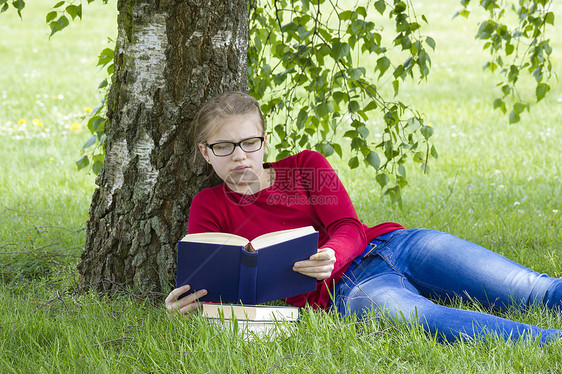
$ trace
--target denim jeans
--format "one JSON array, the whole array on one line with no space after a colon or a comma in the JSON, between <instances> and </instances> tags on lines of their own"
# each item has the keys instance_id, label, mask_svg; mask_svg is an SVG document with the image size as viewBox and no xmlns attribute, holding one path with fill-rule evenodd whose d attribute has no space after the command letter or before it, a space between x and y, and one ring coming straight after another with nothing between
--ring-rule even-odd
<instances>
[{"instance_id":1,"label":"denim jeans","mask_svg":"<svg viewBox=\"0 0 562 374\"><path fill-rule=\"evenodd\" d=\"M422 229L404 229L382 235L372 242L373 248L353 270L347 272L337 284L334 290L333 306L344 316L356 315L361 318L372 309L395 320L405 319L409 323L419 323L425 331L443 341L453 342L458 339L472 340L493 335L506 339L538 338L543 343L562 337L562 330L541 328L480 312L457 309L435 303L427 298L476 300L485 306L501 310L514 305L521 309L534 304L542 305L557 312L562 312L562 279L550 278L544 274L540 274L480 246L446 233Z\"/></svg>"}]
</instances>

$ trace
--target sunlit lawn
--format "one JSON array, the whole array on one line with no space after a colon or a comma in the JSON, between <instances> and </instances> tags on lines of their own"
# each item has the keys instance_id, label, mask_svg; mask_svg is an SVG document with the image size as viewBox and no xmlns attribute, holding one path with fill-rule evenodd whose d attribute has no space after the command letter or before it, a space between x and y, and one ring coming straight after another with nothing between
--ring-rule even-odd
<instances>
[{"instance_id":1,"label":"sunlit lawn","mask_svg":"<svg viewBox=\"0 0 562 374\"><path fill-rule=\"evenodd\" d=\"M248 340L208 325L203 319L169 319L161 308L138 300L134 294L125 292L112 300L77 292L76 267L84 241L84 232L95 176L76 170L75 161L89 135L85 125L89 110L102 98L96 88L105 75L96 66L98 52L109 45L107 37L115 38L115 3L84 5L84 19L50 40L43 20L50 6L47 0L28 2L21 21L13 12L0 15L0 282L0 372L370 372L561 372L562 344L540 347L532 343L515 345L503 342L440 345L415 329L393 328L388 322L375 319L359 326L327 314L307 311L292 332L277 338ZM348 170L345 161L330 159L348 189L361 218L370 225L389 220L411 227L426 227L447 231L490 248L539 271L562 278L562 224L561 141L562 93L560 82L555 79L548 97L523 116L521 123L508 126L506 117L491 109L496 79L481 69L487 55L473 38L476 31L475 20L451 19L456 3L424 1L415 5L431 21L427 32L438 42L428 82L412 82L401 88L400 98L420 110L435 129L434 142L440 155L431 165L431 172L424 176L415 164L408 167L409 184L404 193L402 210L381 197L371 169ZM535 310L524 312L510 311L507 317L545 327L562 328L562 315ZM552 32L554 70L562 72L562 41ZM562 15L560 4L556 4L555 15ZM390 81L380 87L390 91Z\"/></svg>"}]
</instances>

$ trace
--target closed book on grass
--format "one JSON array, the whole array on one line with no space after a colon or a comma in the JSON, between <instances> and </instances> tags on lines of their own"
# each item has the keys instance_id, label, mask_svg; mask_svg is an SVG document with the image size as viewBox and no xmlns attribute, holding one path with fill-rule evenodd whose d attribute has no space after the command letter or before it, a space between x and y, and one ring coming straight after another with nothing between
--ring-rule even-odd
<instances>
[{"instance_id":1,"label":"closed book on grass","mask_svg":"<svg viewBox=\"0 0 562 374\"><path fill-rule=\"evenodd\" d=\"M251 241L233 234L216 232L189 234L178 242L177 272L176 283L177 287L187 284L191 285L191 291L205 289L209 292L199 301L206 301L228 303L259 304L313 291L316 287L316 279L299 273L292 270L293 263L305 260L318 251L318 232L311 226L301 228L279 231L262 235Z\"/></svg>"},{"instance_id":2,"label":"closed book on grass","mask_svg":"<svg viewBox=\"0 0 562 374\"><path fill-rule=\"evenodd\" d=\"M234 319L258 322L292 321L296 321L299 316L299 308L291 306L248 305L234 304L210 303L202 303L201 315L208 318L230 320Z\"/></svg>"},{"instance_id":3,"label":"closed book on grass","mask_svg":"<svg viewBox=\"0 0 562 374\"><path fill-rule=\"evenodd\" d=\"M297 320L299 316L299 308L290 306L249 305L213 303L202 303L201 312L202 316L219 325L223 328L231 330L238 330L248 338L250 338L254 335L262 336L267 335L273 336L280 331L287 331L293 322Z\"/></svg>"}]
</instances>

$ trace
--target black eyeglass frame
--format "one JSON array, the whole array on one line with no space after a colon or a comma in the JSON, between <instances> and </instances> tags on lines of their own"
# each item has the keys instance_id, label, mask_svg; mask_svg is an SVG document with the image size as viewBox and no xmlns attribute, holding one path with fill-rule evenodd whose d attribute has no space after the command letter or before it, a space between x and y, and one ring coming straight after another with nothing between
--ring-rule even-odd
<instances>
[{"instance_id":1,"label":"black eyeglass frame","mask_svg":"<svg viewBox=\"0 0 562 374\"><path fill-rule=\"evenodd\" d=\"M226 157L231 155L235 150L237 146L243 151L246 153L253 153L258 151L262 149L265 138L264 136L259 136L261 137L252 137L244 139L238 142L233 142L223 141L210 144L209 143L205 143L206 146L211 149L211 150L216 157ZM232 150L230 153L222 155L217 155L214 149L212 148L218 144L232 144L233 146ZM242 147L242 143L252 139L259 139L260 141L260 147L257 149L249 151L247 151Z\"/></svg>"}]
</instances>

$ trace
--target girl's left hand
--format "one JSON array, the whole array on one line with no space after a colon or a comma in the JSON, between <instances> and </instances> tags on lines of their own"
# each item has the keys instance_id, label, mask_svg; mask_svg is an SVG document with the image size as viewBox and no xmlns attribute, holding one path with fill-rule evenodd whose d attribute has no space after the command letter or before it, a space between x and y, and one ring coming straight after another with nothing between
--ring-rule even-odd
<instances>
[{"instance_id":1,"label":"girl's left hand","mask_svg":"<svg viewBox=\"0 0 562 374\"><path fill-rule=\"evenodd\" d=\"M307 260L296 262L293 267L293 270L302 274L321 280L329 278L334 268L334 264L336 261L335 253L333 249L325 247L318 250L319 251Z\"/></svg>"}]
</instances>

